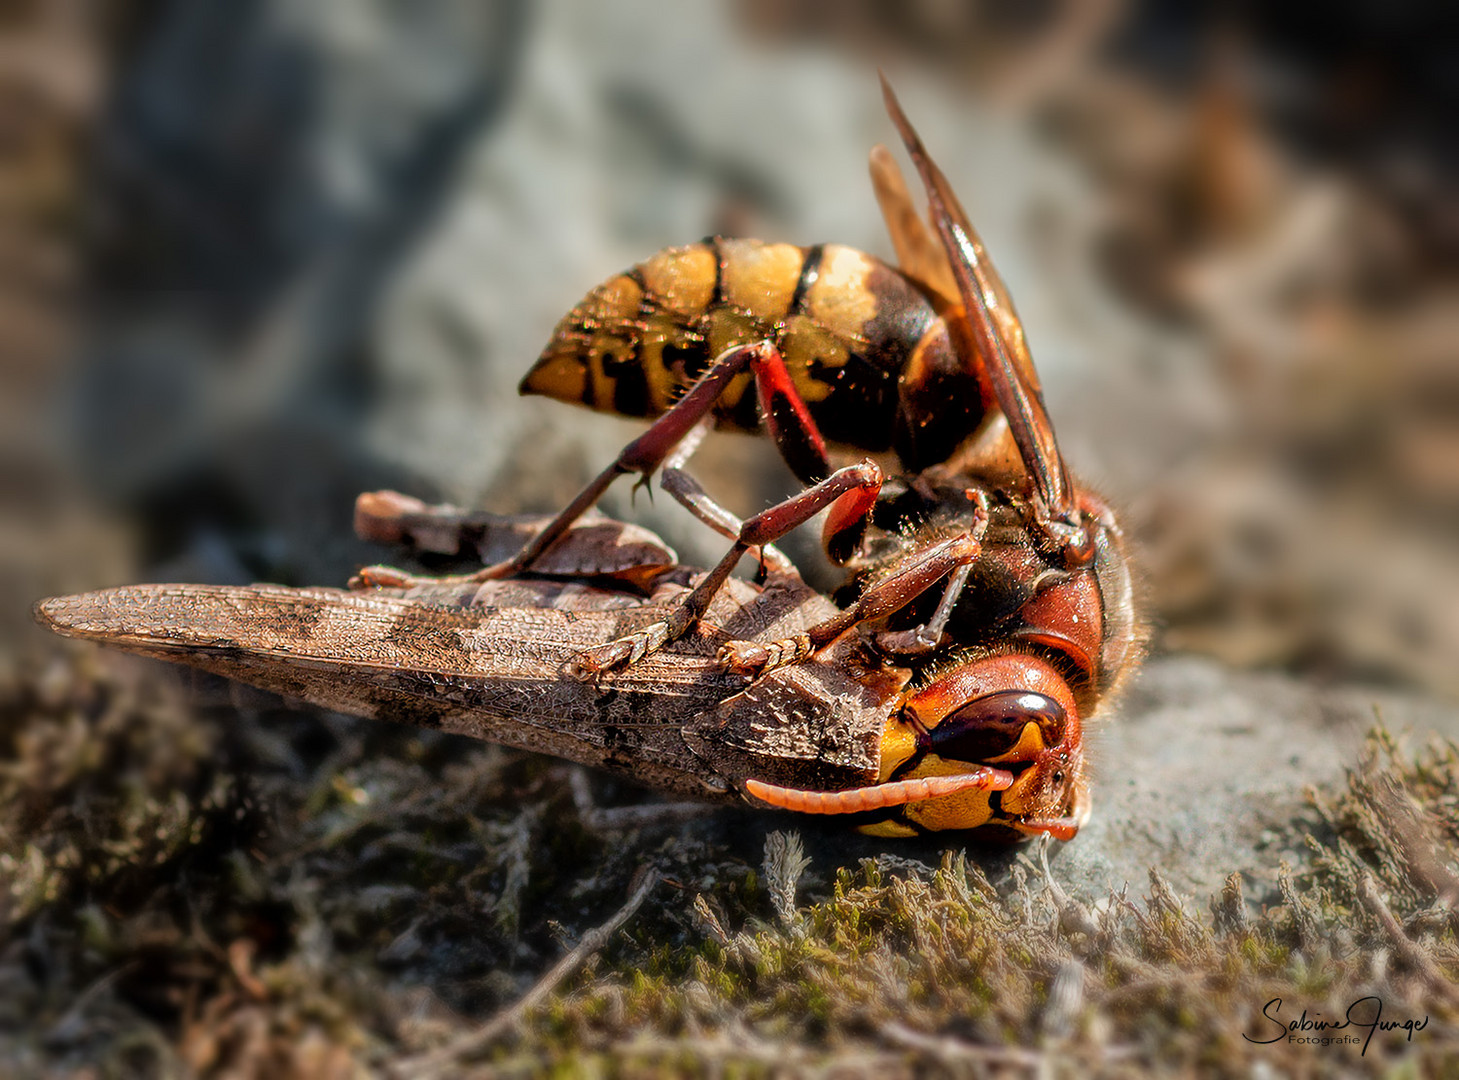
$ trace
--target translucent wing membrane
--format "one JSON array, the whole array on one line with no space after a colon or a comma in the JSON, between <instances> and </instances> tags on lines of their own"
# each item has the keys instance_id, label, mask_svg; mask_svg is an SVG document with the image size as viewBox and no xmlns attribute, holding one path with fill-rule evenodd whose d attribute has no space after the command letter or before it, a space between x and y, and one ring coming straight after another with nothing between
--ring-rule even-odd
<instances>
[{"instance_id":1,"label":"translucent wing membrane","mask_svg":"<svg viewBox=\"0 0 1459 1080\"><path fill-rule=\"evenodd\" d=\"M870 153L869 169L874 191L896 253L899 268L910 277L937 293L948 303L959 303L959 291L949 265L946 253L937 240L929 233L918 212L897 163L886 146L876 145Z\"/></svg>"},{"instance_id":2,"label":"translucent wing membrane","mask_svg":"<svg viewBox=\"0 0 1459 1080\"><path fill-rule=\"evenodd\" d=\"M966 311L968 325L986 366L989 381L1027 470L1051 519L1077 524L1074 495L1041 394L1041 388L1026 345L1021 324L1002 281L943 174L928 155L921 140L907 118L884 76L882 84L888 111L925 186L929 202L929 216L945 250L950 273ZM879 197L884 183L873 166Z\"/></svg>"}]
</instances>

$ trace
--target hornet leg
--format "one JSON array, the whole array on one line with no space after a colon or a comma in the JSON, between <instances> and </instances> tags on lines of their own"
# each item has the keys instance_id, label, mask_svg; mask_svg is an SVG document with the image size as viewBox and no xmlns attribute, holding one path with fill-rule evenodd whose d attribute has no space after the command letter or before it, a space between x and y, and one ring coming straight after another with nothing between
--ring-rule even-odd
<instances>
[{"instance_id":1,"label":"hornet leg","mask_svg":"<svg viewBox=\"0 0 1459 1080\"><path fill-rule=\"evenodd\" d=\"M698 622L743 555L753 548L762 548L803 523L827 506L834 506L832 513L849 515L859 508L863 517L874 504L882 484L882 470L869 460L839 470L803 492L745 520L733 546L666 618L624 638L578 653L569 664L569 673L586 681L631 664L680 637Z\"/></svg>"},{"instance_id":2,"label":"hornet leg","mask_svg":"<svg viewBox=\"0 0 1459 1080\"><path fill-rule=\"evenodd\" d=\"M715 501L683 467L696 451L702 439L713 427L713 417L704 417L664 461L660 473L660 487L716 533L732 541L737 540L743 526L741 519ZM776 572L792 572L795 566L774 545L766 544L761 547L761 561L770 570Z\"/></svg>"},{"instance_id":3,"label":"hornet leg","mask_svg":"<svg viewBox=\"0 0 1459 1080\"><path fill-rule=\"evenodd\" d=\"M668 490L702 520L722 532L735 519L706 496L696 483L685 484L681 466L688 455L675 455L675 448L692 436L732 380L748 368L754 371L760 399L762 417L782 455L801 479L824 477L829 470L823 440L803 402L795 392L782 358L770 342L732 347L721 354L688 393L618 454L618 458L583 489L578 496L511 559L479 571L473 578L483 580L506 577L527 570L586 510L593 506L616 478L627 473L640 473L640 485L666 461L673 466L678 487Z\"/></svg>"},{"instance_id":4,"label":"hornet leg","mask_svg":"<svg viewBox=\"0 0 1459 1080\"><path fill-rule=\"evenodd\" d=\"M512 557L459 580L482 581L509 577L528 569L590 509L618 476L638 472L642 486L657 468L664 466L663 487L695 515L716 531L733 539L741 533L741 521L714 502L682 468L712 423L711 410L732 381L747 370L754 372L762 419L780 453L798 477L808 483L824 478L830 471L823 440L773 344L761 342L727 348L686 394L636 439L623 448L616 460L595 478ZM374 566L363 569L351 583L353 587L407 586L424 580L390 567ZM773 569L790 569L789 561L772 549L767 560Z\"/></svg>"},{"instance_id":5,"label":"hornet leg","mask_svg":"<svg viewBox=\"0 0 1459 1080\"><path fill-rule=\"evenodd\" d=\"M764 644L748 641L730 641L722 647L717 658L726 671L753 677L809 657L855 625L884 618L896 612L944 579L949 581L936 613L926 626L905 634L940 637L950 610L967 577L968 570L979 555L988 521L986 507L978 504L970 531L929 546L900 565L894 572L867 588L852 607L796 636Z\"/></svg>"}]
</instances>

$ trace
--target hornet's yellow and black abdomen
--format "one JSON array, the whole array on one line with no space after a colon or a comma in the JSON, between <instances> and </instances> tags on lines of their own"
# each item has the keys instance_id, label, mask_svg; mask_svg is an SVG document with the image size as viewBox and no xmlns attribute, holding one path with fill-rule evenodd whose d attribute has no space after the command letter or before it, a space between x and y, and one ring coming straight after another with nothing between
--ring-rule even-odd
<instances>
[{"instance_id":1,"label":"hornet's yellow and black abdomen","mask_svg":"<svg viewBox=\"0 0 1459 1080\"><path fill-rule=\"evenodd\" d=\"M918 470L945 459L976 427L984 412L976 370L959 358L944 318L926 291L877 258L842 245L797 246L744 239L716 239L666 250L595 288L562 321L521 387L523 393L536 393L631 417L656 417L669 408L725 348L765 340L774 342L822 434L830 441L870 451L895 450L907 469ZM760 427L751 375L745 374L731 383L714 408L719 426L753 432Z\"/></svg>"}]
</instances>

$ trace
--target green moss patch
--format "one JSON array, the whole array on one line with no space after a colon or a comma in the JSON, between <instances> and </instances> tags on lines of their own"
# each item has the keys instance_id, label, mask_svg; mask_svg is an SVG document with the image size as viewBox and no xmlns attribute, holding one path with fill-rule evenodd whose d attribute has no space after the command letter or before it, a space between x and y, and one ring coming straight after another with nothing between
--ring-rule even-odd
<instances>
[{"instance_id":1,"label":"green moss patch","mask_svg":"<svg viewBox=\"0 0 1459 1080\"><path fill-rule=\"evenodd\" d=\"M1459 1041L1455 899L1459 892L1459 750L1445 743L1407 754L1380 725L1342 790L1311 793L1311 820L1291 824L1310 856L1278 871L1271 896L1245 897L1239 876L1205 906L1178 896L1153 869L1146 888L1086 902L1067 895L1040 847L1024 848L1011 865L973 852L841 844L785 816L726 813L628 828L590 827L581 795L607 806L646 799L629 788L546 759L427 733L279 708L275 702L185 704L155 670L80 652L0 687L0 1059L19 1072L60 1075L97 1067L105 1075L370 1075L440 1050L520 1000L553 964L620 907L646 872L662 879L624 926L515 1025L437 1073L773 1076L840 1073L998 1075L1225 1075L1444 1072ZM1355 1043L1287 1040L1282 1023L1341 1019L1358 1000L1355 1018L1426 1022L1418 1031L1369 1029L1296 1032L1301 1040L1353 1036Z\"/></svg>"}]
</instances>

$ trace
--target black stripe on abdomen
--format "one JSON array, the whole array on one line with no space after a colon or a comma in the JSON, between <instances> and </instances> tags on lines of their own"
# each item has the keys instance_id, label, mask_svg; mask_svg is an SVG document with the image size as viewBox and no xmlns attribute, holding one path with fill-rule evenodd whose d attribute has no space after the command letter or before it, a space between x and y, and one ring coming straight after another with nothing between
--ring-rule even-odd
<instances>
[{"instance_id":1,"label":"black stripe on abdomen","mask_svg":"<svg viewBox=\"0 0 1459 1080\"><path fill-rule=\"evenodd\" d=\"M704 239L703 244L709 248L715 258L715 280L709 309L713 309L723 306L725 302L724 287L724 272L726 263L725 256L722 250L719 236L712 236Z\"/></svg>"},{"instance_id":2,"label":"black stripe on abdomen","mask_svg":"<svg viewBox=\"0 0 1459 1080\"><path fill-rule=\"evenodd\" d=\"M820 266L824 251L824 245L818 244L805 249L798 279L789 305L788 314L801 314L808 291L818 278Z\"/></svg>"}]
</instances>

